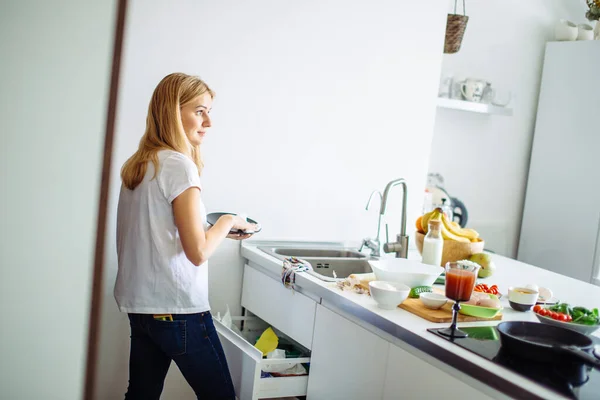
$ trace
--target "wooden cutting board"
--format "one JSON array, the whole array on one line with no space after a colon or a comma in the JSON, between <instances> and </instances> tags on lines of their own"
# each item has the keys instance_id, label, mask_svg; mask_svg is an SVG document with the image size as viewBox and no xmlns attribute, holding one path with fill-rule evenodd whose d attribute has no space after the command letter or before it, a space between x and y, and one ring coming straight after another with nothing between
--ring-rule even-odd
<instances>
[{"instance_id":1,"label":"wooden cutting board","mask_svg":"<svg viewBox=\"0 0 600 400\"><path fill-rule=\"evenodd\" d=\"M403 309L419 316L427 320L438 323L452 323L452 308L453 303L449 301L441 308L436 310L430 309L424 306L420 299L408 298L398 306ZM490 321L502 319L502 313L497 314L494 318L483 318L464 315L459 313L457 319L458 322Z\"/></svg>"}]
</instances>

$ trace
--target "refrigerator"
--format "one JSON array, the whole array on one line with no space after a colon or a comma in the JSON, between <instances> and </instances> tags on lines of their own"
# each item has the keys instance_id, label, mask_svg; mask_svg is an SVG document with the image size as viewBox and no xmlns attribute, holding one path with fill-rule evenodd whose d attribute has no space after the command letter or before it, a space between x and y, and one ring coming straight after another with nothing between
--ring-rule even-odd
<instances>
[{"instance_id":1,"label":"refrigerator","mask_svg":"<svg viewBox=\"0 0 600 400\"><path fill-rule=\"evenodd\" d=\"M576 41L572 42L549 42L546 46L532 149L517 256L518 260L555 272L600 286L599 266L600 262L600 41Z\"/></svg>"}]
</instances>

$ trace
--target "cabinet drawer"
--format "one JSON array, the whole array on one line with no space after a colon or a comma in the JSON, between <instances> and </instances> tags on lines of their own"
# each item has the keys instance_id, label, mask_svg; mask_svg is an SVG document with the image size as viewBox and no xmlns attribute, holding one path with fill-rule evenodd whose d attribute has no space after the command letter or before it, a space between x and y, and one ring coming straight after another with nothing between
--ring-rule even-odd
<instances>
[{"instance_id":1,"label":"cabinet drawer","mask_svg":"<svg viewBox=\"0 0 600 400\"><path fill-rule=\"evenodd\" d=\"M280 340L291 343L300 356L295 358L277 359L264 359L261 352L252 345L256 340L269 325L255 317L232 317L236 330L227 327L215 318L214 323L225 353L237 397L241 400L251 400L278 397L305 396L307 392L308 375L280 377L261 377L261 372L270 366L279 365L310 364L310 351L292 340L282 333L273 328Z\"/></svg>"},{"instance_id":2,"label":"cabinet drawer","mask_svg":"<svg viewBox=\"0 0 600 400\"><path fill-rule=\"evenodd\" d=\"M245 264L241 302L242 306L272 325L308 349L312 349L312 344L316 307L316 302L307 296L284 287L282 283Z\"/></svg>"}]
</instances>

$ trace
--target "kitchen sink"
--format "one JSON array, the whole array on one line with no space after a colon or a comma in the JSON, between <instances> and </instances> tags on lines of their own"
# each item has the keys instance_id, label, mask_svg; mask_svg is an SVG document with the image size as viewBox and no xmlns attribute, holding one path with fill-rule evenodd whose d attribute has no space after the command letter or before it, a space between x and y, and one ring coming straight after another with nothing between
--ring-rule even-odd
<instances>
[{"instance_id":1,"label":"kitchen sink","mask_svg":"<svg viewBox=\"0 0 600 400\"><path fill-rule=\"evenodd\" d=\"M299 258L357 258L362 259L367 257L360 252L346 249L338 249L294 248L271 248L273 253L280 255L289 257L291 256Z\"/></svg>"},{"instance_id":2,"label":"kitchen sink","mask_svg":"<svg viewBox=\"0 0 600 400\"><path fill-rule=\"evenodd\" d=\"M259 246L258 249L270 255L283 261L286 257L296 257L310 263L313 269L306 272L324 281L334 282L342 280L352 274L359 273L370 273L372 270L369 264L367 255L351 249L339 248L312 248L290 247L271 247Z\"/></svg>"}]
</instances>

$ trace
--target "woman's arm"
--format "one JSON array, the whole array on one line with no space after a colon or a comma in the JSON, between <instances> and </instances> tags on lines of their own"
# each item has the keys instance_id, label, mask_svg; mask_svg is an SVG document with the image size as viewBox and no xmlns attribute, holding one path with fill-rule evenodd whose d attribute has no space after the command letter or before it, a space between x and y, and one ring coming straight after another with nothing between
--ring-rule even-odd
<instances>
[{"instance_id":1,"label":"woman's arm","mask_svg":"<svg viewBox=\"0 0 600 400\"><path fill-rule=\"evenodd\" d=\"M196 187L190 187L173 200L172 205L174 214L175 224L178 229L183 249L187 257L194 265L198 266L208 260L215 250L228 235L232 229L250 230L254 230L254 225L245 221L239 217L230 215L225 215L219 218L217 222L209 230L205 231L203 227L200 211L200 190Z\"/></svg>"}]
</instances>

